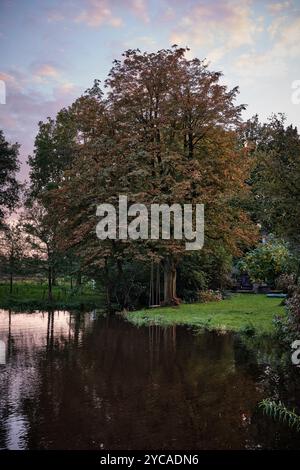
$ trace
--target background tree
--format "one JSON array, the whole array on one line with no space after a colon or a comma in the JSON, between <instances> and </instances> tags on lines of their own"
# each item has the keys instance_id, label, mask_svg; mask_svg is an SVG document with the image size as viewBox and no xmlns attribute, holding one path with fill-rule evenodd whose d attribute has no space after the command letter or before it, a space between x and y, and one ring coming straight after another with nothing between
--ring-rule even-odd
<instances>
[{"instance_id":1,"label":"background tree","mask_svg":"<svg viewBox=\"0 0 300 470\"><path fill-rule=\"evenodd\" d=\"M44 269L47 269L48 285L48 299L52 301L52 288L56 273L56 269L60 259L60 254L57 245L57 233L59 229L58 217L53 210L50 215L43 205L35 202L28 207L22 215L21 221L23 229L26 234L26 240L29 245L32 257L36 258L43 261L42 265L46 264Z\"/></svg>"},{"instance_id":2,"label":"background tree","mask_svg":"<svg viewBox=\"0 0 300 470\"><path fill-rule=\"evenodd\" d=\"M9 277L10 289L10 295L13 291L13 279L16 274L20 274L22 271L23 263L26 252L26 245L22 230L19 224L14 224L6 224L4 228L0 232L0 247L1 269L1 274Z\"/></svg>"},{"instance_id":3,"label":"background tree","mask_svg":"<svg viewBox=\"0 0 300 470\"><path fill-rule=\"evenodd\" d=\"M0 227L3 222L4 215L6 210L13 210L19 200L20 190L20 185L16 179L16 175L19 169L18 152L19 154L19 144L10 145L6 140L2 130L0 130Z\"/></svg>"},{"instance_id":4,"label":"background tree","mask_svg":"<svg viewBox=\"0 0 300 470\"><path fill-rule=\"evenodd\" d=\"M70 166L74 156L74 141L76 134L76 126L74 120L73 114L70 110L63 108L57 115L55 120L50 118L45 122L39 121L39 130L35 140L34 150L33 155L28 157L28 162L30 169L30 188L28 193L28 197L33 198L40 196L43 191L58 185L66 168Z\"/></svg>"},{"instance_id":5,"label":"background tree","mask_svg":"<svg viewBox=\"0 0 300 470\"><path fill-rule=\"evenodd\" d=\"M274 115L265 123L260 123L256 115L242 126L242 139L253 162L253 167L249 182L251 189L250 197L246 198L244 206L251 214L252 218L261 225L263 234L271 234L288 242L289 247L298 263L298 267L295 273L297 279L300 274L300 242L298 226L300 211L299 199L300 195L300 140L298 131L296 127L286 125L286 119L283 114Z\"/></svg>"},{"instance_id":6,"label":"background tree","mask_svg":"<svg viewBox=\"0 0 300 470\"><path fill-rule=\"evenodd\" d=\"M81 284L81 265L79 256L64 246L64 252L59 251L56 238L58 221L55 204L51 202L47 196L48 191L54 188L58 188L64 176L64 172L71 166L76 154L76 142L79 120L72 106L68 109L64 108L57 114L55 119L48 118L46 122L39 122L39 130L35 140L34 151L28 159L30 170L30 182L26 192L26 230L29 230L29 235L34 236L33 229L37 238L41 239L42 247L34 246L36 257L40 255L48 260L48 284L49 296L51 297L52 288L55 284L57 273L68 274L71 278L72 288L74 279L77 286ZM35 246L35 242L33 237L32 241Z\"/></svg>"},{"instance_id":7,"label":"background tree","mask_svg":"<svg viewBox=\"0 0 300 470\"><path fill-rule=\"evenodd\" d=\"M297 128L292 126L286 126L286 119L284 115L280 114L271 117L267 123L261 124L256 116L246 124L245 139L247 143L247 147L255 159L255 164L251 178L252 192L254 203L253 207L255 214L255 219L262 224L263 230L283 238L299 250L300 237L298 227L300 212L300 140Z\"/></svg>"}]
</instances>

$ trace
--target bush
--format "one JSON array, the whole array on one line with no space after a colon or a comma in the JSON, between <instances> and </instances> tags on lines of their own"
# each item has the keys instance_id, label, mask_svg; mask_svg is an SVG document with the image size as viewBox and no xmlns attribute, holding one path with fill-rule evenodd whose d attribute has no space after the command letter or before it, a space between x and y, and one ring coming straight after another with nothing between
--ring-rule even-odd
<instances>
[{"instance_id":1,"label":"bush","mask_svg":"<svg viewBox=\"0 0 300 470\"><path fill-rule=\"evenodd\" d=\"M253 250L248 252L244 258L238 263L238 267L241 272L247 272L249 275L252 282L259 283L266 282L271 285L274 285L276 279L279 275L290 272L292 261L292 257L286 244L276 240L272 239L266 243L261 244Z\"/></svg>"},{"instance_id":2,"label":"bush","mask_svg":"<svg viewBox=\"0 0 300 470\"><path fill-rule=\"evenodd\" d=\"M300 331L300 287L296 288L291 298L287 301L288 315L290 320L296 331Z\"/></svg>"},{"instance_id":3,"label":"bush","mask_svg":"<svg viewBox=\"0 0 300 470\"><path fill-rule=\"evenodd\" d=\"M215 301L221 301L222 299L222 295L220 291L208 290L204 290L206 291L199 291L198 294L198 298L200 302L205 303Z\"/></svg>"},{"instance_id":4,"label":"bush","mask_svg":"<svg viewBox=\"0 0 300 470\"><path fill-rule=\"evenodd\" d=\"M187 302L193 302L198 300L198 291L207 289L208 285L207 274L202 270L200 261L199 260L199 254L192 253L183 258L180 263L178 267L177 274L177 296Z\"/></svg>"},{"instance_id":5,"label":"bush","mask_svg":"<svg viewBox=\"0 0 300 470\"><path fill-rule=\"evenodd\" d=\"M276 289L283 291L283 292L288 294L292 294L292 292L295 288L295 275L291 274L282 274L277 278L275 283Z\"/></svg>"},{"instance_id":6,"label":"bush","mask_svg":"<svg viewBox=\"0 0 300 470\"><path fill-rule=\"evenodd\" d=\"M246 325L240 329L240 333L250 337L255 335L256 333L255 327L251 324L248 324Z\"/></svg>"},{"instance_id":7,"label":"bush","mask_svg":"<svg viewBox=\"0 0 300 470\"><path fill-rule=\"evenodd\" d=\"M199 300L198 291L197 291L190 289L180 289L180 297L184 302L189 303L197 302Z\"/></svg>"},{"instance_id":8,"label":"bush","mask_svg":"<svg viewBox=\"0 0 300 470\"><path fill-rule=\"evenodd\" d=\"M291 343L295 339L295 335L299 336L300 328L300 286L294 286L292 296L287 300L286 304L287 310L287 314L283 317L275 317L274 322L275 327L278 339L285 343Z\"/></svg>"}]
</instances>

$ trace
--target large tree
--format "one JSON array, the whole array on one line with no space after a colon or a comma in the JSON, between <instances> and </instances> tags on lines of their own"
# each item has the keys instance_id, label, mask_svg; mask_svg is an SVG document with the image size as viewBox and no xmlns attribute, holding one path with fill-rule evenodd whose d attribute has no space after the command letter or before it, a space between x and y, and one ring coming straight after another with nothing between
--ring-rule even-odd
<instances>
[{"instance_id":1,"label":"large tree","mask_svg":"<svg viewBox=\"0 0 300 470\"><path fill-rule=\"evenodd\" d=\"M116 61L105 84L109 89L109 100L118 124L117 128L123 130L123 139L128 145L127 157L128 171L125 170L126 184L130 183L131 174L133 183L131 191L135 194L139 191L138 199L153 202L163 202L171 204L175 202L196 203L204 203L206 210L206 244L225 241L235 250L243 235L247 235L246 219L242 222L243 214L230 201L245 187L244 183L247 161L245 153L236 146L235 128L239 123L242 106L236 106L235 101L238 89L228 90L218 82L222 73L209 71L205 63L197 59L191 61L185 60L185 50L175 48L171 50L162 50L155 54L148 54L130 50L125 53L123 61ZM167 243L162 246L157 244L159 253L163 260L165 280L164 284L165 298L168 302L176 297L176 266L182 254L182 246L172 243ZM234 234L238 226L239 230L238 238ZM139 180L137 187L136 174Z\"/></svg>"},{"instance_id":2,"label":"large tree","mask_svg":"<svg viewBox=\"0 0 300 470\"><path fill-rule=\"evenodd\" d=\"M125 51L123 61L115 61L106 83L107 93L104 98L98 83L71 107L77 121L76 156L70 169L65 173L58 190L52 192L63 221L61 235L64 244L78 247L85 260L102 268L113 258L122 274L122 264L134 257L140 259L161 259L164 269L164 284L165 302L172 303L176 298L176 269L179 261L185 253L183 244L178 241L121 241L107 240L101 243L95 237L96 215L96 205L105 202L117 203L119 194L127 194L129 204L137 202L149 205L153 203L204 203L206 220L205 233L205 246L208 251L221 244L232 254L238 254L241 247L252 243L255 238L255 229L237 201L242 193L248 190L245 181L248 175L250 159L247 150L238 142L236 129L240 122L240 114L243 107L235 104L238 89L229 90L218 82L222 73L209 71L205 63L197 59L189 60L185 59L185 50L175 47L171 50L161 50L154 54L142 53L138 50Z\"/></svg>"}]
</instances>

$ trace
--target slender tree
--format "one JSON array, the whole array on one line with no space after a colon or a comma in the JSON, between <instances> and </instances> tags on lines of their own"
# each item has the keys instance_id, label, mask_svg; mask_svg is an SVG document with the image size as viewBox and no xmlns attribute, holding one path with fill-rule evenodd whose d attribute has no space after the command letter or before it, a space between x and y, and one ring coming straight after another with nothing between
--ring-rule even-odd
<instances>
[{"instance_id":1,"label":"slender tree","mask_svg":"<svg viewBox=\"0 0 300 470\"><path fill-rule=\"evenodd\" d=\"M35 202L26 209L21 218L22 227L26 234L26 240L29 245L32 257L36 257L44 261L46 266L48 282L48 299L52 301L52 290L56 267L60 256L57 244L57 233L59 229L58 217L53 210L50 215L43 205Z\"/></svg>"},{"instance_id":2,"label":"slender tree","mask_svg":"<svg viewBox=\"0 0 300 470\"><path fill-rule=\"evenodd\" d=\"M19 169L19 163L18 159L19 151L19 144L9 144L6 140L2 130L0 130L0 225L3 223L3 219L6 211L14 209L19 200L20 192L20 185L17 180L16 175Z\"/></svg>"},{"instance_id":3,"label":"slender tree","mask_svg":"<svg viewBox=\"0 0 300 470\"><path fill-rule=\"evenodd\" d=\"M13 280L15 275L21 271L22 266L22 262L24 258L26 251L26 245L25 241L20 224L6 224L4 228L0 232L0 255L3 260L1 268L3 274L7 274L9 276L10 294L12 294L13 290Z\"/></svg>"}]
</instances>

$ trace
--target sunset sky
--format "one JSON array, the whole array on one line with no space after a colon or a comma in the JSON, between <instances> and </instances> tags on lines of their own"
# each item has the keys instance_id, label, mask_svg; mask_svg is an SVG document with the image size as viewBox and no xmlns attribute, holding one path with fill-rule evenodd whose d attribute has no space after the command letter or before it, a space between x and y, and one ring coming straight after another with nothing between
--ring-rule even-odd
<instances>
[{"instance_id":1,"label":"sunset sky","mask_svg":"<svg viewBox=\"0 0 300 470\"><path fill-rule=\"evenodd\" d=\"M231 87L240 85L239 102L248 104L245 118L257 112L263 121L273 112L285 112L289 121L300 127L300 105L293 104L291 98L293 81L300 80L300 0L273 1L227 0L202 1L196 0L76 0L59 1L41 0L0 0L0 79L6 83L6 104L0 104L0 126L11 141L17 141L21 144L22 178L27 177L28 171L25 161L32 150L38 121L54 115L62 107L68 105L86 89L90 86L95 78L105 79L113 59L120 58L122 52L131 47L152 52L176 44L190 47L189 57L207 58L212 70L223 70L224 76L223 81Z\"/></svg>"}]
</instances>

